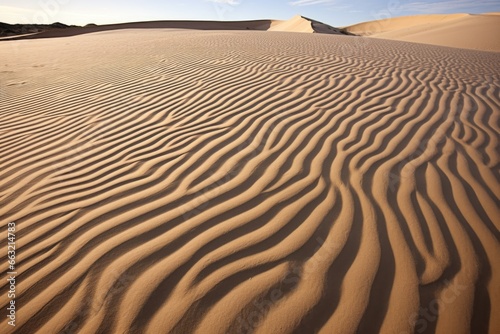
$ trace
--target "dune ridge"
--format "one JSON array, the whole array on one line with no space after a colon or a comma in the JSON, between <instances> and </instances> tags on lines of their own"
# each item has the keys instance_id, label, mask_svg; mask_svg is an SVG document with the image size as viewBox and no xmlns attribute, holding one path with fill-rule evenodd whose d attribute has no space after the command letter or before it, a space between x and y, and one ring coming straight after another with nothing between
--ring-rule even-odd
<instances>
[{"instance_id":1,"label":"dune ridge","mask_svg":"<svg viewBox=\"0 0 500 334\"><path fill-rule=\"evenodd\" d=\"M379 34L396 30L409 29L407 28L422 26L426 28L432 27L435 23L442 23L463 18L468 16L468 14L431 14L427 15L419 15L395 17L390 18L359 23L346 27L346 30L361 36L368 36L376 34Z\"/></svg>"},{"instance_id":2,"label":"dune ridge","mask_svg":"<svg viewBox=\"0 0 500 334\"><path fill-rule=\"evenodd\" d=\"M0 219L3 230L9 221L18 223L18 317L15 333L414 333L498 332L500 307L499 180L500 54L376 39L311 34L141 29L99 32L67 39L46 39L0 42L2 65L0 143ZM7 285L4 280L0 285L0 308L5 310ZM0 326L10 332L3 316Z\"/></svg>"},{"instance_id":3,"label":"dune ridge","mask_svg":"<svg viewBox=\"0 0 500 334\"><path fill-rule=\"evenodd\" d=\"M298 15L287 21L278 22L266 30L271 31L293 32L312 33L316 33L339 34L347 34L346 32L338 28L335 28L318 21L313 20L303 16Z\"/></svg>"},{"instance_id":4,"label":"dune ridge","mask_svg":"<svg viewBox=\"0 0 500 334\"><path fill-rule=\"evenodd\" d=\"M5 26L3 30L6 31L17 32L17 35L4 37L0 38L0 41L5 40L18 40L48 38L67 37L84 34L125 29L178 29L201 30L247 30L270 31L311 33L337 34L350 35L348 32L302 16L298 15L289 20L261 20L239 21L158 21L136 22L101 25L90 24L83 27L69 26L58 24L44 26L18 25L10 25L0 23L0 27ZM27 33L20 35L22 30L28 32L34 29L44 29L48 29L37 33ZM62 25L65 29L57 29Z\"/></svg>"},{"instance_id":5,"label":"dune ridge","mask_svg":"<svg viewBox=\"0 0 500 334\"><path fill-rule=\"evenodd\" d=\"M486 13L484 14L471 14L423 15L396 17L380 20L361 23L343 28L345 31L362 36L428 44L461 48L500 52L500 41L497 37L500 33L500 16L496 13Z\"/></svg>"}]
</instances>

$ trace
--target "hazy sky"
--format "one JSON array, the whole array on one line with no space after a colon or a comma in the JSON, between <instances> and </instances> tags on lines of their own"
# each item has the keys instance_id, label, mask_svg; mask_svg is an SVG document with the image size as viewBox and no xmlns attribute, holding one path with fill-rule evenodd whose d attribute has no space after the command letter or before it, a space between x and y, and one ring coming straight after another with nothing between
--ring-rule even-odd
<instances>
[{"instance_id":1,"label":"hazy sky","mask_svg":"<svg viewBox=\"0 0 500 334\"><path fill-rule=\"evenodd\" d=\"M266 18L279 19L287 19L298 14L336 26L340 26L387 17L431 13L450 13L465 12L469 13L500 12L500 0L478 0L474 1L454 0L423 0L419 1L403 0L373 0L369 1L349 0L144 0L140 1L122 0L0 0L0 22L15 23L47 23L60 22L81 25L92 23L98 24L150 20L178 20L182 19L201 20L238 20Z\"/></svg>"}]
</instances>

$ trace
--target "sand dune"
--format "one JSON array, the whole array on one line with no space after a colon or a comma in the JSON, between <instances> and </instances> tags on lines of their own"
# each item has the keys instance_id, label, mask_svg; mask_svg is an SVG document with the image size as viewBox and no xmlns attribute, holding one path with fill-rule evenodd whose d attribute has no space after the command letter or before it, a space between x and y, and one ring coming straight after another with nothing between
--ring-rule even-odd
<instances>
[{"instance_id":1,"label":"sand dune","mask_svg":"<svg viewBox=\"0 0 500 334\"><path fill-rule=\"evenodd\" d=\"M14 40L35 39L46 38L67 37L91 33L128 29L179 29L202 30L260 30L265 31L274 25L281 23L283 21L269 20L255 20L251 21L158 21L134 22L117 24L97 25L88 25L84 27L73 27L62 29L53 29L35 34L3 38L6 40Z\"/></svg>"},{"instance_id":2,"label":"sand dune","mask_svg":"<svg viewBox=\"0 0 500 334\"><path fill-rule=\"evenodd\" d=\"M10 221L17 222L17 333L415 333L500 332L499 154L500 54L376 39L314 34L146 29L100 32L67 38L0 42L1 102L0 141L0 213L3 232ZM0 308L6 310L7 281L1 281ZM14 332L3 314L0 325L4 333Z\"/></svg>"},{"instance_id":3,"label":"sand dune","mask_svg":"<svg viewBox=\"0 0 500 334\"><path fill-rule=\"evenodd\" d=\"M66 37L99 32L128 29L158 29L162 28L177 29L202 30L249 30L270 31L293 32L315 33L336 34L349 34L341 29L333 27L317 21L301 16L296 16L291 19L286 21L278 20L262 20L240 21L159 21L137 22L103 25L88 25L84 27L70 27L68 26L63 29L55 29L49 25L50 30L34 33L0 38L0 40L18 40L47 38Z\"/></svg>"},{"instance_id":4,"label":"sand dune","mask_svg":"<svg viewBox=\"0 0 500 334\"><path fill-rule=\"evenodd\" d=\"M439 15L424 15L400 17L362 23L344 28L347 31L359 35L387 39L428 44L461 48L500 52L500 16L495 13L488 13L479 15L461 14Z\"/></svg>"},{"instance_id":5,"label":"sand dune","mask_svg":"<svg viewBox=\"0 0 500 334\"><path fill-rule=\"evenodd\" d=\"M346 27L345 29L357 35L364 36L369 36L387 32L402 30L414 27L431 28L436 24L444 23L469 16L466 14L433 14L431 15L420 15L410 16L394 17L386 19L364 22Z\"/></svg>"},{"instance_id":6,"label":"sand dune","mask_svg":"<svg viewBox=\"0 0 500 334\"><path fill-rule=\"evenodd\" d=\"M313 33L317 33L340 34L346 34L341 29L330 26L320 22L298 15L287 21L278 22L280 21L274 21L278 23L272 26L267 30L272 31L292 32Z\"/></svg>"}]
</instances>

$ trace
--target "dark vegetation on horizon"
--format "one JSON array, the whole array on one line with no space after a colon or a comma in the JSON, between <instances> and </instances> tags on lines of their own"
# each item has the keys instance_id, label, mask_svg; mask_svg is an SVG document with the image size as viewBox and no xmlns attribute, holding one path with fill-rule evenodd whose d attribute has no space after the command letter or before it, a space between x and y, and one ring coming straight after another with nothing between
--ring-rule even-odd
<instances>
[{"instance_id":1,"label":"dark vegetation on horizon","mask_svg":"<svg viewBox=\"0 0 500 334\"><path fill-rule=\"evenodd\" d=\"M3 37L19 35L37 33L55 29L64 29L72 27L80 27L75 25L71 25L71 26L58 22L50 24L9 24L0 22L0 37Z\"/></svg>"}]
</instances>

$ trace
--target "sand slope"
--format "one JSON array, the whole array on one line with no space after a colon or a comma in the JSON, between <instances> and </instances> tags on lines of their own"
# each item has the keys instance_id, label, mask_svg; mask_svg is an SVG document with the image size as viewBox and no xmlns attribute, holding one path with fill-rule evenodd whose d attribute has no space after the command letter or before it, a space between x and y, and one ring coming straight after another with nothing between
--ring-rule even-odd
<instances>
[{"instance_id":1,"label":"sand slope","mask_svg":"<svg viewBox=\"0 0 500 334\"><path fill-rule=\"evenodd\" d=\"M374 39L314 34L144 29L101 32L67 38L0 42L0 212L2 232L9 221L17 222L17 333L414 333L500 332L499 156L500 54ZM3 278L0 284L0 308L5 311L7 284ZM3 314L0 324L3 333L13 333ZM6 239L0 239L1 249L6 251Z\"/></svg>"},{"instance_id":2,"label":"sand slope","mask_svg":"<svg viewBox=\"0 0 500 334\"><path fill-rule=\"evenodd\" d=\"M19 40L30 39L51 38L66 37L91 33L128 29L175 29L210 30L260 30L265 31L274 25L281 23L283 21L269 20L254 20L250 21L158 21L136 22L101 25L88 25L84 27L73 27L62 29L55 29L34 34L2 38L5 40Z\"/></svg>"},{"instance_id":3,"label":"sand slope","mask_svg":"<svg viewBox=\"0 0 500 334\"><path fill-rule=\"evenodd\" d=\"M301 16L296 16L291 19L286 21L278 20L262 20L240 21L159 21L137 22L103 25L88 25L84 27L66 27L63 29L52 29L36 33L0 38L0 40L18 40L48 38L67 37L91 33L128 29L158 29L162 28L175 29L204 30L248 30L271 31L292 32L313 33L336 34L350 34L340 29L332 27L323 23ZM29 31L30 25L17 30L24 30ZM53 28L51 25L47 27Z\"/></svg>"},{"instance_id":4,"label":"sand slope","mask_svg":"<svg viewBox=\"0 0 500 334\"><path fill-rule=\"evenodd\" d=\"M492 13L481 15L458 14L446 15L424 15L392 18L383 20L367 22L358 24L345 28L345 30L357 35L396 40L454 47L500 52L500 16Z\"/></svg>"},{"instance_id":5,"label":"sand slope","mask_svg":"<svg viewBox=\"0 0 500 334\"><path fill-rule=\"evenodd\" d=\"M307 33L316 33L339 34L345 34L340 29L332 27L323 23L298 15L289 20L280 22L276 21L277 23L269 28L268 31L296 32Z\"/></svg>"}]
</instances>

